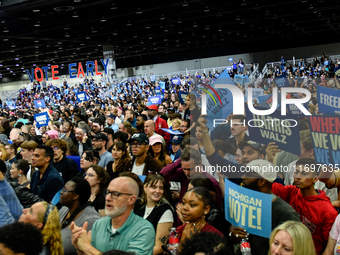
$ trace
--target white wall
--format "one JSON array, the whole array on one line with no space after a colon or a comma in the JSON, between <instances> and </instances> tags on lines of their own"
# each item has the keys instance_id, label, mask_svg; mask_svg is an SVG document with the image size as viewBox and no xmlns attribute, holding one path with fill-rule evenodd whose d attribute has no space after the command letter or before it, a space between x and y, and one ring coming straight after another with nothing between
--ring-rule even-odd
<instances>
[{"instance_id":1,"label":"white wall","mask_svg":"<svg viewBox=\"0 0 340 255\"><path fill-rule=\"evenodd\" d=\"M286 60L291 60L294 55L296 59L301 58L306 58L318 56L324 53L327 56L340 54L340 43L331 44L285 49L270 51L249 53L225 56L189 60L150 65L146 65L137 67L124 68L117 68L116 73L118 80L128 76L149 75L150 73L167 75L171 73L189 70L211 68L231 65L228 60L231 57L237 60L242 59L246 63L259 63L261 69L265 63L270 62L279 61L281 56L284 56ZM29 80L28 75L26 74L22 76L21 81L15 82L10 82L5 77L0 80L0 91L5 90L19 89L25 85ZM71 84L78 82L79 79L70 79L67 74L66 77ZM60 80L52 81L53 84L59 84ZM100 79L100 75L94 79L98 82ZM119 60L117 60L117 66L119 67Z\"/></svg>"}]
</instances>

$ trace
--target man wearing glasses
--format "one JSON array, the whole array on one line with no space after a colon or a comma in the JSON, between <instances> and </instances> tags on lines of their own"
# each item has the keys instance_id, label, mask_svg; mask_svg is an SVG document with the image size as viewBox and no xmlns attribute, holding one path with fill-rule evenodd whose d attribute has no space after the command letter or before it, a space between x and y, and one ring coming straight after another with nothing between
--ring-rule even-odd
<instances>
[{"instance_id":1,"label":"man wearing glasses","mask_svg":"<svg viewBox=\"0 0 340 255\"><path fill-rule=\"evenodd\" d=\"M112 180L104 194L106 201L105 212L108 217L104 217L96 221L93 226L91 232L91 239L86 231L87 223L82 227L78 227L73 222L70 227L72 234L72 243L77 250L87 254L98 255L113 249L129 252L133 252L139 255L147 255L152 254L155 241L155 232L153 227L150 222L134 214L133 209L139 193L139 189L137 184L131 177L119 177Z\"/></svg>"},{"instance_id":2,"label":"man wearing glasses","mask_svg":"<svg viewBox=\"0 0 340 255\"><path fill-rule=\"evenodd\" d=\"M162 167L161 163L153 158L148 154L149 147L149 139L147 135L142 133L137 133L133 135L129 141L131 150L133 156L132 160L130 164L126 164L125 167L124 171L129 171L134 173L138 175L147 175L148 171L151 170L155 172L160 172L162 168Z\"/></svg>"}]
</instances>

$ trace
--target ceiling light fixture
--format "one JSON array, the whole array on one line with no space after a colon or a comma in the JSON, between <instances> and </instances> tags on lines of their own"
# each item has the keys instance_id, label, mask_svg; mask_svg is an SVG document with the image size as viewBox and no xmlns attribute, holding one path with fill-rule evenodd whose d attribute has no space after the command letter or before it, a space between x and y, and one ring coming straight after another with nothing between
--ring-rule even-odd
<instances>
[{"instance_id":1,"label":"ceiling light fixture","mask_svg":"<svg viewBox=\"0 0 340 255\"><path fill-rule=\"evenodd\" d=\"M103 16L100 20L100 22L106 22L106 18Z\"/></svg>"},{"instance_id":2,"label":"ceiling light fixture","mask_svg":"<svg viewBox=\"0 0 340 255\"><path fill-rule=\"evenodd\" d=\"M76 13L78 12L74 12L72 16L74 18L78 18L80 16Z\"/></svg>"},{"instance_id":3,"label":"ceiling light fixture","mask_svg":"<svg viewBox=\"0 0 340 255\"><path fill-rule=\"evenodd\" d=\"M10 31L8 30L6 26L3 31L5 33Z\"/></svg>"},{"instance_id":4,"label":"ceiling light fixture","mask_svg":"<svg viewBox=\"0 0 340 255\"><path fill-rule=\"evenodd\" d=\"M136 14L142 14L143 13L140 8L137 8Z\"/></svg>"}]
</instances>

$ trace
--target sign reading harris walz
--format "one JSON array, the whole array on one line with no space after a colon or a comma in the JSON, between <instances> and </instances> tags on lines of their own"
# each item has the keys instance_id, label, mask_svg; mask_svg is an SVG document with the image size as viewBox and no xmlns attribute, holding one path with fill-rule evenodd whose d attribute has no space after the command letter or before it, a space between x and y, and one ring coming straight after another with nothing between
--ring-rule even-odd
<instances>
[{"instance_id":1,"label":"sign reading harris walz","mask_svg":"<svg viewBox=\"0 0 340 255\"><path fill-rule=\"evenodd\" d=\"M101 74L103 73L98 71L98 61L97 60L93 61L87 61L85 65L85 71L84 72L84 68L81 62L77 63L72 63L68 64L68 66L69 74L70 78L79 78L81 74L83 76L81 77L89 76L90 72L92 76L97 75L103 75ZM49 78L48 71L50 71L53 80L60 80L58 79L60 78L55 76L59 73L58 68L59 70L59 65L50 65L52 66L47 66L31 68L31 70L27 69L26 70L27 73L32 83L34 79L35 79L40 82L41 81L45 78L47 82ZM107 68L109 63L109 59L101 59L100 61L104 69L105 73L106 75L107 73ZM86 70L86 76L85 73Z\"/></svg>"}]
</instances>

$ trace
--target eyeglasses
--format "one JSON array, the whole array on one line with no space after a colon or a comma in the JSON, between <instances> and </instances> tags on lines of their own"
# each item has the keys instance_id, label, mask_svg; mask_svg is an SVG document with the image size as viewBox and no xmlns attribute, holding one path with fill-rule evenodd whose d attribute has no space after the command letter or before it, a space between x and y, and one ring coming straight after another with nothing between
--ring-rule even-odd
<instances>
[{"instance_id":1,"label":"eyeglasses","mask_svg":"<svg viewBox=\"0 0 340 255\"><path fill-rule=\"evenodd\" d=\"M143 145L145 144L141 142L136 142L138 143L131 143L130 146L133 147L133 146L139 148Z\"/></svg>"},{"instance_id":2,"label":"eyeglasses","mask_svg":"<svg viewBox=\"0 0 340 255\"><path fill-rule=\"evenodd\" d=\"M51 148L55 150L59 149L61 148L57 146Z\"/></svg>"},{"instance_id":3,"label":"eyeglasses","mask_svg":"<svg viewBox=\"0 0 340 255\"><path fill-rule=\"evenodd\" d=\"M133 194L119 192L117 191L112 191L106 190L105 189L104 194L106 197L109 193L110 194L112 199L118 199L120 195L127 195L132 196Z\"/></svg>"},{"instance_id":4,"label":"eyeglasses","mask_svg":"<svg viewBox=\"0 0 340 255\"><path fill-rule=\"evenodd\" d=\"M85 175L85 176L94 177L95 177L97 176L91 173L87 174L86 172Z\"/></svg>"},{"instance_id":5,"label":"eyeglasses","mask_svg":"<svg viewBox=\"0 0 340 255\"><path fill-rule=\"evenodd\" d=\"M67 190L64 186L61 191L61 192L65 193L63 192L74 193L76 192L74 191Z\"/></svg>"},{"instance_id":6,"label":"eyeglasses","mask_svg":"<svg viewBox=\"0 0 340 255\"><path fill-rule=\"evenodd\" d=\"M82 134L76 133L75 132L75 136L82 136Z\"/></svg>"}]
</instances>

